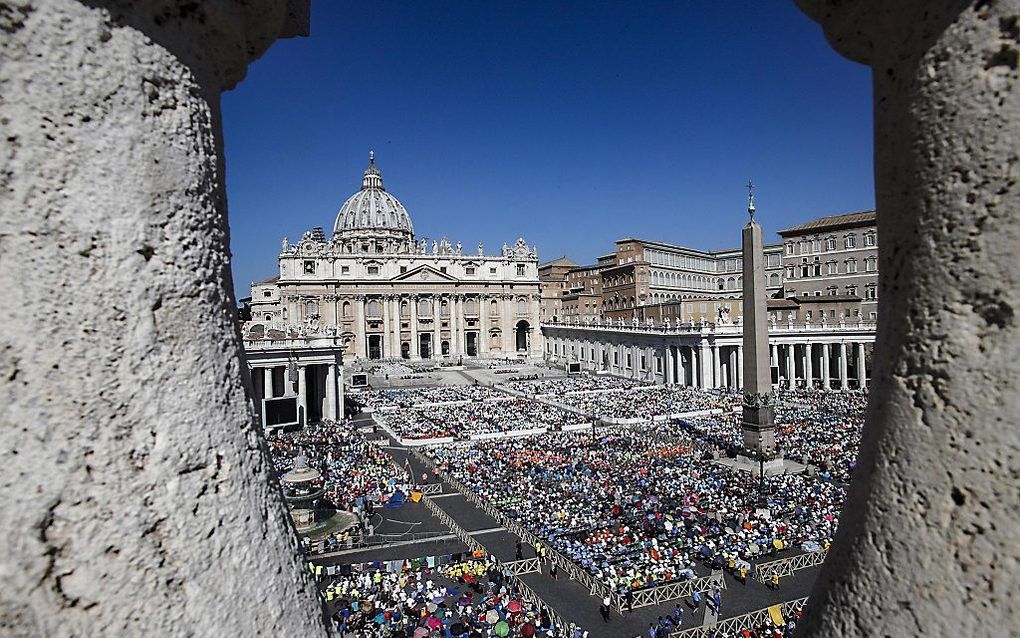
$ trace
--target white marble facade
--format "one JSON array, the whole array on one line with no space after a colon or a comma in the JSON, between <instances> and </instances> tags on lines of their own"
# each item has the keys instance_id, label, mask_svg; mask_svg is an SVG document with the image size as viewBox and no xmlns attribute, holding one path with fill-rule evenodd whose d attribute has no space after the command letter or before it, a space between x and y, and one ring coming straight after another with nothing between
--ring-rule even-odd
<instances>
[{"instance_id":1,"label":"white marble facade","mask_svg":"<svg viewBox=\"0 0 1020 638\"><path fill-rule=\"evenodd\" d=\"M480 243L474 251L465 251L460 243L416 237L410 217L398 200L385 190L373 153L360 190L346 201L337 215L330 239L320 227L305 233L300 241L292 244L284 239L278 259L278 276L252 284L251 320L245 324L245 339L265 341L334 336L344 345L345 359L458 359L462 357L541 357L544 349L539 324L540 294L536 250L520 238L513 246L504 245L499 255L486 255Z\"/></svg>"}]
</instances>

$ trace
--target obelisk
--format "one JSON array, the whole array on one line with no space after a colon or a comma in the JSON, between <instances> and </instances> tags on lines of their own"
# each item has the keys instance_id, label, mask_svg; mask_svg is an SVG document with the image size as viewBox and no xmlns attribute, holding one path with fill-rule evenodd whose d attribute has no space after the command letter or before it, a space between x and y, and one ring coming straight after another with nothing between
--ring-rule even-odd
<instances>
[{"instance_id":1,"label":"obelisk","mask_svg":"<svg viewBox=\"0 0 1020 638\"><path fill-rule=\"evenodd\" d=\"M769 353L766 286L762 234L762 228L754 219L755 209L752 183L748 182L748 211L750 218L742 230L743 282L743 380L743 439L745 449L766 460L773 459L776 450L774 427L773 402Z\"/></svg>"}]
</instances>

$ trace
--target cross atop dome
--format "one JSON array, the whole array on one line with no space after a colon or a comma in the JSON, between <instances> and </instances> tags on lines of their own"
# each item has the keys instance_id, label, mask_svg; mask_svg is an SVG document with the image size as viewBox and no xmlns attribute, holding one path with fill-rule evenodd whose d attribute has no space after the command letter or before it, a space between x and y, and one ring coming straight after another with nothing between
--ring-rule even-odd
<instances>
[{"instance_id":1,"label":"cross atop dome","mask_svg":"<svg viewBox=\"0 0 1020 638\"><path fill-rule=\"evenodd\" d=\"M385 190L382 183L381 174L375 164L375 155L374 150L369 153L370 164L364 173L362 188L362 190L371 189Z\"/></svg>"}]
</instances>

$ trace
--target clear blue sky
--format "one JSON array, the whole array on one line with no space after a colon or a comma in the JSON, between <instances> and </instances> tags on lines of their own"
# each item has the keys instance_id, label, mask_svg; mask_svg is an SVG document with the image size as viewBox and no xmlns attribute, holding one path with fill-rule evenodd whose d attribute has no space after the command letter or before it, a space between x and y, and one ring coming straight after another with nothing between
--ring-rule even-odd
<instances>
[{"instance_id":1,"label":"clear blue sky","mask_svg":"<svg viewBox=\"0 0 1020 638\"><path fill-rule=\"evenodd\" d=\"M537 246L543 262L565 254L582 264L613 250L615 239L632 236L709 249L738 246L749 177L757 186L758 216L768 232L818 216L873 208L871 97L869 70L835 55L818 28L786 0L743 2L342 2L314 1L310 37L279 41L251 67L247 79L223 98L233 269L238 297L249 296L248 282L274 274L281 237L295 239L316 224L330 232L338 207L359 188L369 149L375 149L386 187L407 207L419 236L445 236L473 248L482 240L490 253L521 236Z\"/></svg>"}]
</instances>

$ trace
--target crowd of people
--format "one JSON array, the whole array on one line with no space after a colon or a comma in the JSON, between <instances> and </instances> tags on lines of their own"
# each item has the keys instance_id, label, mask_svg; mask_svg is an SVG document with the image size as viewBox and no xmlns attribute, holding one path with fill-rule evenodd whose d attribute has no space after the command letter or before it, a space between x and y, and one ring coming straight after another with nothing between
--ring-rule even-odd
<instances>
[{"instance_id":1,"label":"crowd of people","mask_svg":"<svg viewBox=\"0 0 1020 638\"><path fill-rule=\"evenodd\" d=\"M519 521L550 546L620 593L702 575L711 567L723 568L732 561L751 561L791 550L811 551L825 547L834 534L846 491L838 484L803 475L769 476L763 483L749 474L717 465L710 460L715 447L673 423L666 422L627 428L614 428L583 434L552 433L523 439L482 441L469 446L436 446L426 451L442 471L454 476L503 513ZM762 492L768 503L770 514L760 512L759 498Z\"/></svg>"},{"instance_id":2,"label":"crowd of people","mask_svg":"<svg viewBox=\"0 0 1020 638\"><path fill-rule=\"evenodd\" d=\"M631 379L607 375L602 375L580 374L582 375L562 376L547 378L535 376L525 380L512 380L500 385L511 390L530 396L561 396L567 393L576 392L602 390L623 390L643 386L640 382Z\"/></svg>"},{"instance_id":3,"label":"crowd of people","mask_svg":"<svg viewBox=\"0 0 1020 638\"><path fill-rule=\"evenodd\" d=\"M369 570L330 577L323 582L327 604L340 636L355 636L359 638L421 638L440 636L445 638L524 637L538 636L551 638L572 636L572 628L556 627L547 611L529 602L515 586L509 572L492 561L481 559L469 559L441 566L405 566L397 571Z\"/></svg>"},{"instance_id":4,"label":"crowd of people","mask_svg":"<svg viewBox=\"0 0 1020 638\"><path fill-rule=\"evenodd\" d=\"M452 437L466 439L474 435L500 433L541 428L558 429L568 425L583 421L583 417L539 403L519 398L503 395L489 400L451 405L420 405L407 409L395 411L381 411L376 417L403 440L420 440Z\"/></svg>"},{"instance_id":5,"label":"crowd of people","mask_svg":"<svg viewBox=\"0 0 1020 638\"><path fill-rule=\"evenodd\" d=\"M301 431L276 435L268 441L275 470L281 476L291 469L295 458L302 455L310 467L321 472L321 486L324 490L325 507L341 511L351 511L360 516L369 503L383 503L395 490L407 492L410 479L403 470L394 466L387 455L348 422L328 422L306 425Z\"/></svg>"},{"instance_id":6,"label":"crowd of people","mask_svg":"<svg viewBox=\"0 0 1020 638\"><path fill-rule=\"evenodd\" d=\"M374 408L392 407L407 408L422 405L463 401L478 401L505 396L494 392L485 386L475 385L449 385L445 386L363 391L351 396L361 404Z\"/></svg>"},{"instance_id":7,"label":"crowd of people","mask_svg":"<svg viewBox=\"0 0 1020 638\"><path fill-rule=\"evenodd\" d=\"M715 409L730 411L739 405L740 397L735 393L719 390L708 392L688 387L677 387L645 386L639 388L601 392L576 393L563 396L557 399L568 406L581 410L593 418L628 419L637 419L646 420L660 417L664 418L680 414Z\"/></svg>"}]
</instances>

